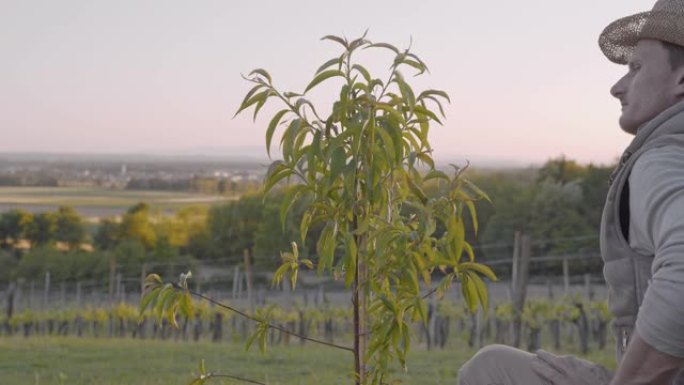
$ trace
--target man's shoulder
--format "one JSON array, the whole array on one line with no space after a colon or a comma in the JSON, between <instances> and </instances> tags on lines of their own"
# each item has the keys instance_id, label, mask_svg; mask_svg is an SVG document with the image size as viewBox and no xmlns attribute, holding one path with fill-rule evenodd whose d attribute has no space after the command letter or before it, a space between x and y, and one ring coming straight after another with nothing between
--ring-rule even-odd
<instances>
[{"instance_id":1,"label":"man's shoulder","mask_svg":"<svg viewBox=\"0 0 684 385\"><path fill-rule=\"evenodd\" d=\"M639 156L634 165L629 176L629 184L632 195L636 196L640 200L650 201L665 194L669 194L676 190L684 189L684 148L676 145L667 145L662 147L654 148L648 150ZM644 205L648 202L642 202Z\"/></svg>"},{"instance_id":2,"label":"man's shoulder","mask_svg":"<svg viewBox=\"0 0 684 385\"><path fill-rule=\"evenodd\" d=\"M632 173L645 173L650 174L654 173L658 174L662 172L678 171L684 174L684 147L677 145L667 145L649 149L639 156L634 165Z\"/></svg>"}]
</instances>

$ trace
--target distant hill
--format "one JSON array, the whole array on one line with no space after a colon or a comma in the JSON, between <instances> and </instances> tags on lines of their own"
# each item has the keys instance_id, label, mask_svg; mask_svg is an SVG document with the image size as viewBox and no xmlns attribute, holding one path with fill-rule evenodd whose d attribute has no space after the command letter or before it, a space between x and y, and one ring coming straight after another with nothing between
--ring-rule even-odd
<instances>
[{"instance_id":1,"label":"distant hill","mask_svg":"<svg viewBox=\"0 0 684 385\"><path fill-rule=\"evenodd\" d=\"M44 152L0 153L0 162L23 163L128 163L226 163L244 166L263 166L278 158L277 148L273 148L272 159L268 159L264 146L254 146L226 147L201 147L173 150L153 150L142 152L118 153L92 153L84 152L80 153L70 152ZM523 168L540 165L519 160L501 158L494 156L472 155L453 155L445 157L436 157L437 168L447 168L449 164L464 166L469 162L472 168L505 169Z\"/></svg>"}]
</instances>

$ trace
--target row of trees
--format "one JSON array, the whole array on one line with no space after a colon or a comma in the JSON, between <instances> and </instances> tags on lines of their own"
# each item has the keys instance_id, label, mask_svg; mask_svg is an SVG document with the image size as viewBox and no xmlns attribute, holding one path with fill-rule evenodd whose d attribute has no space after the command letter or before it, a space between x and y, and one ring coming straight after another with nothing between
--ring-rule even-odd
<instances>
[{"instance_id":1,"label":"row of trees","mask_svg":"<svg viewBox=\"0 0 684 385\"><path fill-rule=\"evenodd\" d=\"M67 206L62 206L55 212L48 212L33 214L20 209L12 210L0 215L0 247L5 249L18 247L21 240L27 240L33 246L41 246L56 242L62 242L69 248L78 247L86 238L86 228L83 220L73 207Z\"/></svg>"},{"instance_id":2,"label":"row of trees","mask_svg":"<svg viewBox=\"0 0 684 385\"><path fill-rule=\"evenodd\" d=\"M102 219L97 226L90 226L71 206L60 207L57 211L34 214L18 209L0 214L0 245L6 252L2 271L0 280L5 281L14 276L33 278L45 271L64 271L64 279L78 275L96 277L108 274L110 258L115 255L123 273L137 274L142 263L179 263L199 260L204 263L216 262L226 266L242 261L244 249L250 250L257 268L273 270L280 260L280 252L289 249L291 240L300 238L300 221L307 203L302 202L292 207L283 227L280 222L280 214L286 191L280 190L265 196L249 194L234 202L213 206L190 206L180 210L172 216L163 215L143 202L131 207L119 218ZM472 234L466 234L484 261L510 257L514 232L523 231L534 239L533 255L554 255L584 253L598 253L598 227L611 167L586 166L562 157L549 161L538 169L485 171L468 170L468 177L489 194L493 202L477 201L481 231L477 238ZM299 245L303 258L315 255L316 243L323 226L311 226L306 245ZM27 241L33 249L29 253L14 252L11 259L8 254L21 239ZM600 261L588 260L572 267L578 270L600 270ZM426 194L434 196L440 193L436 184L426 188ZM87 252L77 250L84 244L92 244L95 251ZM558 265L534 265L539 269L561 269ZM58 241L61 251L54 250Z\"/></svg>"},{"instance_id":3,"label":"row of trees","mask_svg":"<svg viewBox=\"0 0 684 385\"><path fill-rule=\"evenodd\" d=\"M507 171L471 172L468 177L489 194L494 204L479 204L478 213L482 230L478 239L473 241L480 247L479 254L487 260L510 258L515 230L530 235L533 242L532 256L563 255L599 255L598 236L602 211L608 187L608 178L614 166L582 165L564 157L548 160L541 168ZM579 272L599 272L601 267L600 257L575 262L572 267ZM537 273L560 273L560 264L536 265Z\"/></svg>"}]
</instances>

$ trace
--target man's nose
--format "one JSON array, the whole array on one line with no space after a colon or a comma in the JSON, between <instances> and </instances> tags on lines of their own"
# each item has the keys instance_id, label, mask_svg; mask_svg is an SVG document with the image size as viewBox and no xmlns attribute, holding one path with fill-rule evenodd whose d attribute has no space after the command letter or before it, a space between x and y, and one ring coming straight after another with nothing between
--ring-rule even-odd
<instances>
[{"instance_id":1,"label":"man's nose","mask_svg":"<svg viewBox=\"0 0 684 385\"><path fill-rule=\"evenodd\" d=\"M625 79L627 77L623 77L615 83L611 88L610 90L610 94L614 97L619 99L623 99L622 98L626 92Z\"/></svg>"}]
</instances>

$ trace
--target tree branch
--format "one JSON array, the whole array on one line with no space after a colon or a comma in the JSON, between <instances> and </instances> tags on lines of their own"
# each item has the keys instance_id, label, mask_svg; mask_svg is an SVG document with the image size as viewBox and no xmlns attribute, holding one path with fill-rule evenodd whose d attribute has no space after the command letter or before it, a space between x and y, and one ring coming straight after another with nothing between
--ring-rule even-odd
<instances>
[{"instance_id":1,"label":"tree branch","mask_svg":"<svg viewBox=\"0 0 684 385\"><path fill-rule=\"evenodd\" d=\"M422 296L422 299L426 299L432 295L437 292L437 288L434 288L429 291L429 292Z\"/></svg>"},{"instance_id":2,"label":"tree branch","mask_svg":"<svg viewBox=\"0 0 684 385\"><path fill-rule=\"evenodd\" d=\"M189 293L197 297L204 299L213 304L220 307L233 312L245 318L255 322L267 324L266 325L270 328L278 330L282 332L308 341L347 351L353 352L352 348L347 347L331 343L313 338L307 337L291 331L277 325L271 324L258 319L244 312L230 306L223 304L197 292L188 289Z\"/></svg>"},{"instance_id":3,"label":"tree branch","mask_svg":"<svg viewBox=\"0 0 684 385\"><path fill-rule=\"evenodd\" d=\"M215 378L227 378L235 380L254 384L261 385L267 385L267 384L253 380L225 374L209 373L205 376L206 379Z\"/></svg>"}]
</instances>

